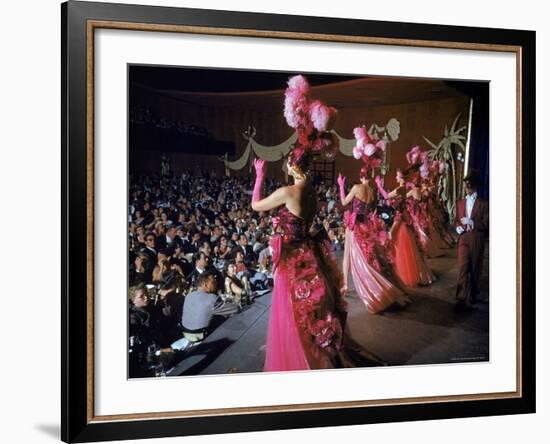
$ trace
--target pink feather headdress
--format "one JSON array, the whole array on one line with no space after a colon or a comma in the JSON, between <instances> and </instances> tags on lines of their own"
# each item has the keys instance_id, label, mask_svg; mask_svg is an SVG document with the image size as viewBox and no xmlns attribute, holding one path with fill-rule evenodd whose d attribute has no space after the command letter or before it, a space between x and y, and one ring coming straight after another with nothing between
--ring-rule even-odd
<instances>
[{"instance_id":1,"label":"pink feather headdress","mask_svg":"<svg viewBox=\"0 0 550 444\"><path fill-rule=\"evenodd\" d=\"M290 158L292 163L299 161L304 154L319 153L327 160L333 160L339 148L339 140L334 134L329 132L334 126L337 113L336 108L327 106L319 100L310 98L310 87L305 77L301 75L295 75L288 80L284 104L284 115L288 125L296 130L297 136L297 141L293 148L293 154Z\"/></svg>"},{"instance_id":2,"label":"pink feather headdress","mask_svg":"<svg viewBox=\"0 0 550 444\"><path fill-rule=\"evenodd\" d=\"M386 144L384 140L376 140L371 137L364 126L353 129L356 142L356 146L354 147L352 152L355 159L362 160L365 165L365 168L372 169L379 167L381 165L383 158L383 153L386 148Z\"/></svg>"},{"instance_id":3,"label":"pink feather headdress","mask_svg":"<svg viewBox=\"0 0 550 444\"><path fill-rule=\"evenodd\" d=\"M412 176L411 183L418 183L419 179L426 179L431 175L431 170L429 160L429 156L428 151L422 151L418 145L411 148L406 154L406 158L408 163L408 168L412 170L416 171Z\"/></svg>"}]
</instances>

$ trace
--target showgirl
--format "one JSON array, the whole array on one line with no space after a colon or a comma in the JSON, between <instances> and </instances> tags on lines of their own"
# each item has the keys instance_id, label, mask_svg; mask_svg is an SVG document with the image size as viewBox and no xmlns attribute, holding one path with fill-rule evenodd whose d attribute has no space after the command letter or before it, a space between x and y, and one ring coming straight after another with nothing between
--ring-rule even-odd
<instances>
[{"instance_id":1,"label":"showgirl","mask_svg":"<svg viewBox=\"0 0 550 444\"><path fill-rule=\"evenodd\" d=\"M256 211L266 211L281 207L272 222L277 231L270 242L273 249L274 283L273 296L269 323L264 371L304 370L375 365L384 365L380 359L361 348L349 335L346 323L346 303L340 291L342 287L342 275L332 255L330 244L319 235L313 235L309 229L317 209L317 199L308 169L314 156L319 155L326 159L333 159L338 149L338 140L329 130L333 127L337 110L311 98L309 84L303 76L295 76L289 79L285 97L285 117L289 125L296 130L298 137L288 156L287 166L295 184L277 189L270 195L262 199L261 192L265 174L265 161L255 160L256 179L252 199L252 208Z\"/></svg>"},{"instance_id":2,"label":"showgirl","mask_svg":"<svg viewBox=\"0 0 550 444\"><path fill-rule=\"evenodd\" d=\"M398 185L394 190L388 192L384 189L380 176L376 176L375 182L381 194L395 209L395 214L393 224L390 230L390 252L395 273L402 285L409 288L413 288L419 285L428 285L435 281L435 276L427 265L424 255L419 249L412 225L413 223L412 218L407 207L407 199L408 195L406 185L410 172L407 170L402 171L398 169L396 177Z\"/></svg>"},{"instance_id":3,"label":"showgirl","mask_svg":"<svg viewBox=\"0 0 550 444\"><path fill-rule=\"evenodd\" d=\"M390 279L386 253L388 242L385 224L378 218L375 211L376 193L372 186L370 179L371 172L381 164L382 154L385 149L385 142L372 140L364 127L358 127L353 131L357 142L352 153L356 159L361 159L364 165L360 170L360 183L353 185L349 193L345 194L345 178L340 173L338 181L341 202L344 207L349 207L344 214L346 230L343 265L344 289L347 290L347 282L350 271L357 294L364 303L369 313L377 313L396 303L402 306L407 304L408 298Z\"/></svg>"}]
</instances>

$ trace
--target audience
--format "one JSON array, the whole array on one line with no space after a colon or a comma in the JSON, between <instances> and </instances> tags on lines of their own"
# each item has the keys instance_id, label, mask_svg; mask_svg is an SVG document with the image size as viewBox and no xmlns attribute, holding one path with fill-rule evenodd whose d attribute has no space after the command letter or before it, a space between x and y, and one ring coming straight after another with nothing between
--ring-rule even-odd
<instances>
[{"instance_id":1,"label":"audience","mask_svg":"<svg viewBox=\"0 0 550 444\"><path fill-rule=\"evenodd\" d=\"M272 213L255 213L249 208L253 178L219 177L212 173L199 170L178 175L130 176L128 229L130 304L130 341L146 344L154 343L166 347L183 336L192 342L204 338L213 316L219 314L229 316L253 301L255 292L271 288L273 283L271 258L272 252L269 241L274 233L271 221ZM320 206L312 227L314 232L324 230L336 252L344 245L345 228L335 188L318 183L316 188ZM269 193L281 184L267 179L265 193Z\"/></svg>"}]
</instances>

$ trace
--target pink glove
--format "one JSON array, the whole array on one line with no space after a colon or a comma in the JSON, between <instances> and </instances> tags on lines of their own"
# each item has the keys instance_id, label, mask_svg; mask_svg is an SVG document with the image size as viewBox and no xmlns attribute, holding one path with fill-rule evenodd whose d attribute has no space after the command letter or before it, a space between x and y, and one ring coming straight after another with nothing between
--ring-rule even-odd
<instances>
[{"instance_id":1,"label":"pink glove","mask_svg":"<svg viewBox=\"0 0 550 444\"><path fill-rule=\"evenodd\" d=\"M345 182L346 178L340 174L339 175L337 181L339 188L340 198L342 203L344 202L346 197L345 188Z\"/></svg>"},{"instance_id":2,"label":"pink glove","mask_svg":"<svg viewBox=\"0 0 550 444\"><path fill-rule=\"evenodd\" d=\"M375 182L380 193L384 198L385 199L387 200L389 196L389 193L383 188L382 183L382 178L381 180L380 176L376 176L375 181Z\"/></svg>"},{"instance_id":3,"label":"pink glove","mask_svg":"<svg viewBox=\"0 0 550 444\"><path fill-rule=\"evenodd\" d=\"M265 161L261 159L254 159L254 165L256 173L256 179L253 191L252 202L256 202L261 200L261 194L263 183L265 176Z\"/></svg>"}]
</instances>

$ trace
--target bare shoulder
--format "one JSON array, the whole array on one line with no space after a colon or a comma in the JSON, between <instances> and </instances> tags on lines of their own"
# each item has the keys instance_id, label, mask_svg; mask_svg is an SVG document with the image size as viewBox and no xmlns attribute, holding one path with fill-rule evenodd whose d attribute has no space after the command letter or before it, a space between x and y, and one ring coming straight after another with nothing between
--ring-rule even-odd
<instances>
[{"instance_id":1,"label":"bare shoulder","mask_svg":"<svg viewBox=\"0 0 550 444\"><path fill-rule=\"evenodd\" d=\"M274 193L278 193L281 196L289 196L295 192L295 186L293 185L286 185L288 186L284 186L277 189Z\"/></svg>"}]
</instances>

